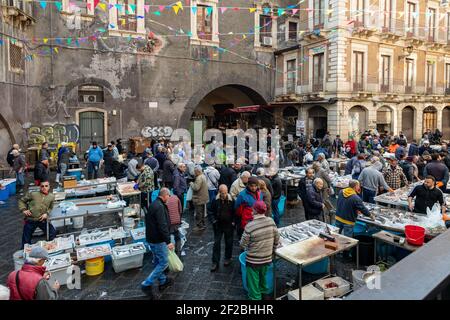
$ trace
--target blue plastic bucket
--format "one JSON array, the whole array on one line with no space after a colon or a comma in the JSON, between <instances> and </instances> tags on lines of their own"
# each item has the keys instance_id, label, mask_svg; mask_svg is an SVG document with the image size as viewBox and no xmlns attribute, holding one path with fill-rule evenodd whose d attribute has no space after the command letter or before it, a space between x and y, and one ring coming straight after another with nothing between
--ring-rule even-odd
<instances>
[{"instance_id":1,"label":"blue plastic bucket","mask_svg":"<svg viewBox=\"0 0 450 320\"><path fill-rule=\"evenodd\" d=\"M285 211L286 196L282 195L279 200L278 205L279 217L282 217L284 215Z\"/></svg>"},{"instance_id":2,"label":"blue plastic bucket","mask_svg":"<svg viewBox=\"0 0 450 320\"><path fill-rule=\"evenodd\" d=\"M109 240L111 241L106 241L93 244L87 245L89 247L100 245L106 244L110 244L110 245L112 249L115 245L115 240ZM112 260L112 259L111 255L107 255L109 256L105 256L104 259L105 263L107 262L111 262Z\"/></svg>"},{"instance_id":3,"label":"blue plastic bucket","mask_svg":"<svg viewBox=\"0 0 450 320\"><path fill-rule=\"evenodd\" d=\"M154 202L158 196L159 194L159 188L158 190L154 190L151 195L151 202Z\"/></svg>"},{"instance_id":4,"label":"blue plastic bucket","mask_svg":"<svg viewBox=\"0 0 450 320\"><path fill-rule=\"evenodd\" d=\"M4 201L8 200L9 196L9 191L7 187L3 188L5 189L0 189L0 201Z\"/></svg>"},{"instance_id":5,"label":"blue plastic bucket","mask_svg":"<svg viewBox=\"0 0 450 320\"><path fill-rule=\"evenodd\" d=\"M310 265L303 268L304 271L311 274L321 274L328 273L329 258L325 258L315 263Z\"/></svg>"},{"instance_id":6,"label":"blue plastic bucket","mask_svg":"<svg viewBox=\"0 0 450 320\"><path fill-rule=\"evenodd\" d=\"M248 291L247 285L246 268L246 252L242 252L239 257L239 261L241 265L242 281L243 287L245 291ZM273 292L273 262L269 267L266 277L266 285L268 289L267 295Z\"/></svg>"},{"instance_id":7,"label":"blue plastic bucket","mask_svg":"<svg viewBox=\"0 0 450 320\"><path fill-rule=\"evenodd\" d=\"M9 195L15 195L16 193L16 181L10 183L6 186L9 192Z\"/></svg>"},{"instance_id":8,"label":"blue plastic bucket","mask_svg":"<svg viewBox=\"0 0 450 320\"><path fill-rule=\"evenodd\" d=\"M353 231L354 235L362 235L367 234L367 232L368 228L366 223L358 221L357 220L354 226Z\"/></svg>"}]
</instances>

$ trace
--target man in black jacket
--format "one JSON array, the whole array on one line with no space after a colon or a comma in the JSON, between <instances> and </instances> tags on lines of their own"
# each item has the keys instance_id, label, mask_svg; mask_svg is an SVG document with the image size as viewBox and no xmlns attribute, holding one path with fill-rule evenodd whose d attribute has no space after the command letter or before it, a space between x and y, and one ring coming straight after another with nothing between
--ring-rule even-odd
<instances>
[{"instance_id":1,"label":"man in black jacket","mask_svg":"<svg viewBox=\"0 0 450 320\"><path fill-rule=\"evenodd\" d=\"M225 239L225 257L224 266L229 266L231 262L233 246L233 234L235 222L234 203L230 194L228 194L228 189L226 185L223 184L219 186L219 192L216 198L212 202L210 208L210 216L212 220L214 232L214 242L213 251L211 273L217 270L219 266L221 253L221 245L222 235Z\"/></svg>"},{"instance_id":2,"label":"man in black jacket","mask_svg":"<svg viewBox=\"0 0 450 320\"><path fill-rule=\"evenodd\" d=\"M441 189L444 192L446 189L449 178L449 170L445 164L440 160L440 155L436 153L434 153L430 156L432 157L432 161L427 164L424 169L423 175L426 176L430 175L434 177L435 178L437 187Z\"/></svg>"},{"instance_id":3,"label":"man in black jacket","mask_svg":"<svg viewBox=\"0 0 450 320\"><path fill-rule=\"evenodd\" d=\"M104 165L104 171L106 176L108 177L112 177L113 175L113 169L114 153L113 146L110 142L107 146L108 147L104 150L103 151L104 157L103 155Z\"/></svg>"},{"instance_id":4,"label":"man in black jacket","mask_svg":"<svg viewBox=\"0 0 450 320\"><path fill-rule=\"evenodd\" d=\"M282 182L277 173L273 173L268 176L269 180L270 179L273 191L272 198L272 210L274 222L275 222L277 226L279 226L280 220L280 214L278 209L278 205L282 195Z\"/></svg>"},{"instance_id":5,"label":"man in black jacket","mask_svg":"<svg viewBox=\"0 0 450 320\"><path fill-rule=\"evenodd\" d=\"M322 196L322 190L324 186L323 180L319 178L316 178L311 186L307 187L306 192L307 206L307 210L305 207L305 214L306 220L315 219L319 220L324 221L323 214L323 210L325 207Z\"/></svg>"},{"instance_id":6,"label":"man in black jacket","mask_svg":"<svg viewBox=\"0 0 450 320\"><path fill-rule=\"evenodd\" d=\"M12 168L14 165L14 158L15 158L13 154L12 153L13 150L18 150L18 152L20 148L18 144L14 144L12 148L8 151L7 156L7 162Z\"/></svg>"},{"instance_id":7,"label":"man in black jacket","mask_svg":"<svg viewBox=\"0 0 450 320\"><path fill-rule=\"evenodd\" d=\"M170 196L170 191L166 188L162 188L157 199L149 206L149 210L145 217L146 229L146 239L150 246L153 256L153 264L154 268L152 272L141 284L143 290L151 288L152 298L156 300L160 298L159 290L168 286L172 283L171 279L166 277L164 271L168 266L168 250L173 250L174 246L170 241L170 230L169 232L170 223L167 206L165 204ZM157 279L159 283L159 289L156 284Z\"/></svg>"},{"instance_id":8,"label":"man in black jacket","mask_svg":"<svg viewBox=\"0 0 450 320\"><path fill-rule=\"evenodd\" d=\"M233 183L237 178L237 176L236 172L231 165L227 165L229 166L224 166L220 172L220 175L219 184L224 184L227 186L228 190L230 190Z\"/></svg>"},{"instance_id":9,"label":"man in black jacket","mask_svg":"<svg viewBox=\"0 0 450 320\"><path fill-rule=\"evenodd\" d=\"M306 211L306 204L305 204L307 200L306 197L306 193L307 187L312 185L315 178L315 174L314 169L310 168L308 169L307 169L305 173L306 173L305 177L301 178L299 182L298 189L298 195L300 196Z\"/></svg>"},{"instance_id":10,"label":"man in black jacket","mask_svg":"<svg viewBox=\"0 0 450 320\"><path fill-rule=\"evenodd\" d=\"M408 196L408 205L410 210L414 212L423 214L427 214L427 207L431 210L435 203L439 203L442 209L442 214L446 214L446 208L442 191L436 188L436 179L432 176L427 176L425 179L423 184L416 186ZM413 206L412 201L415 197L415 202Z\"/></svg>"}]
</instances>

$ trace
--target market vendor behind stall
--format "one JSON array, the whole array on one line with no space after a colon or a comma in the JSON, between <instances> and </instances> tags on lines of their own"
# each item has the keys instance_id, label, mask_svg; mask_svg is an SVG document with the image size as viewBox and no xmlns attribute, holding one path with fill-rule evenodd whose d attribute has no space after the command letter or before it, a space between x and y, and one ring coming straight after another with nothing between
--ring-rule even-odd
<instances>
[{"instance_id":1,"label":"market vendor behind stall","mask_svg":"<svg viewBox=\"0 0 450 320\"><path fill-rule=\"evenodd\" d=\"M436 180L433 176L429 175L425 179L423 184L416 186L408 196L408 201L409 209L414 212L423 214L427 214L427 207L431 210L435 203L439 203L442 208L442 214L446 214L446 208L444 200L443 193L440 189L436 187ZM415 202L413 206L412 200L415 199Z\"/></svg>"}]
</instances>

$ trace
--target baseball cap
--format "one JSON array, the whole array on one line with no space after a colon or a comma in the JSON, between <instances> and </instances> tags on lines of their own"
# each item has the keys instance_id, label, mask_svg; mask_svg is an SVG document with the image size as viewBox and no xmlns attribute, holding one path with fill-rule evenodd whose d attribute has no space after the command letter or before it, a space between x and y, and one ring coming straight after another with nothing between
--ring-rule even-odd
<instances>
[{"instance_id":1,"label":"baseball cap","mask_svg":"<svg viewBox=\"0 0 450 320\"><path fill-rule=\"evenodd\" d=\"M267 208L266 204L262 201L256 201L253 206L253 209L257 212L255 213L261 214L265 214L267 210Z\"/></svg>"},{"instance_id":2,"label":"baseball cap","mask_svg":"<svg viewBox=\"0 0 450 320\"><path fill-rule=\"evenodd\" d=\"M30 258L41 259L47 259L49 258L48 251L45 249L41 247L33 247L29 255Z\"/></svg>"}]
</instances>

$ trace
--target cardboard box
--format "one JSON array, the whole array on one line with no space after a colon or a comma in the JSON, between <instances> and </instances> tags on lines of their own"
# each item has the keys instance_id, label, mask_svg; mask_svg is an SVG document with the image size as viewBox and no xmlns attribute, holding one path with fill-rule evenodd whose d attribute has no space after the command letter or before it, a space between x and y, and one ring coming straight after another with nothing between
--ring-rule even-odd
<instances>
[{"instance_id":1,"label":"cardboard box","mask_svg":"<svg viewBox=\"0 0 450 320\"><path fill-rule=\"evenodd\" d=\"M324 300L324 292L323 292L315 287L311 284L308 285L303 287L302 288L302 300ZM299 300L299 289L297 289L288 292L288 300Z\"/></svg>"},{"instance_id":2,"label":"cardboard box","mask_svg":"<svg viewBox=\"0 0 450 320\"><path fill-rule=\"evenodd\" d=\"M73 188L77 187L77 180L75 176L64 176L63 179L63 187L64 189Z\"/></svg>"}]
</instances>

